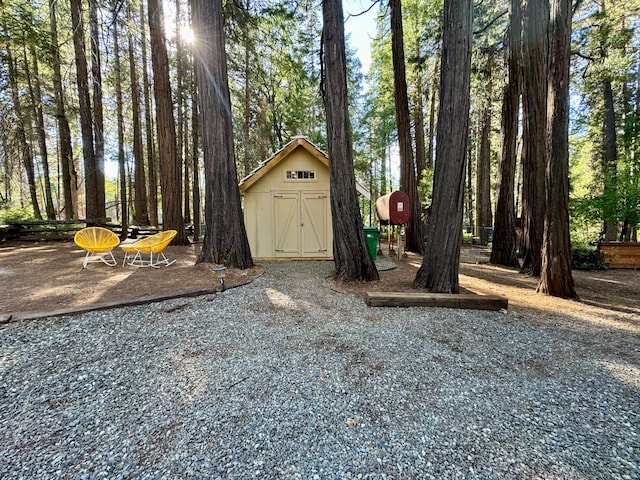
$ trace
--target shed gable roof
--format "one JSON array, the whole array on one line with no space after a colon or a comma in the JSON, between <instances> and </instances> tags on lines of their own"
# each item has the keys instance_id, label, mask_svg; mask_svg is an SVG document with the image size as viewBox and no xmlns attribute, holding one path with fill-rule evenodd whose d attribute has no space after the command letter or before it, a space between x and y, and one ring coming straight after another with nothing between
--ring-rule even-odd
<instances>
[{"instance_id":1,"label":"shed gable roof","mask_svg":"<svg viewBox=\"0 0 640 480\"><path fill-rule=\"evenodd\" d=\"M306 137L302 136L294 136L292 140L272 156L268 159L264 161L239 182L239 188L241 195L259 180L267 174L292 152L299 147L303 148L328 168L329 166L329 159L327 154L321 150ZM370 199L370 192L356 177L356 190L367 199Z\"/></svg>"},{"instance_id":2,"label":"shed gable roof","mask_svg":"<svg viewBox=\"0 0 640 480\"><path fill-rule=\"evenodd\" d=\"M303 148L328 168L329 164L328 156L306 138L301 136L295 136L290 142L268 159L264 161L256 168L240 181L239 186L240 192L243 193L259 180L267 174L292 152L299 147Z\"/></svg>"}]
</instances>

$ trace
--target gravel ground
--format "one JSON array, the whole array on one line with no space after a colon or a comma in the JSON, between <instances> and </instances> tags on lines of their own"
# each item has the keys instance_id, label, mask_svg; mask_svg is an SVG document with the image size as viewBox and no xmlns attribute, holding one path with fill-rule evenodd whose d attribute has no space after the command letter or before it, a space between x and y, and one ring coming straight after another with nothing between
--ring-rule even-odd
<instances>
[{"instance_id":1,"label":"gravel ground","mask_svg":"<svg viewBox=\"0 0 640 480\"><path fill-rule=\"evenodd\" d=\"M267 273L251 284L210 296L6 325L0 329L0 479L97 478L346 479L357 478L388 479L524 479L640 479L640 351L627 334L607 331L609 338L635 346L622 357L590 340L594 330L546 324L515 313L411 308L370 308L357 298L331 290L325 278L333 268L330 262L267 262Z\"/></svg>"}]
</instances>

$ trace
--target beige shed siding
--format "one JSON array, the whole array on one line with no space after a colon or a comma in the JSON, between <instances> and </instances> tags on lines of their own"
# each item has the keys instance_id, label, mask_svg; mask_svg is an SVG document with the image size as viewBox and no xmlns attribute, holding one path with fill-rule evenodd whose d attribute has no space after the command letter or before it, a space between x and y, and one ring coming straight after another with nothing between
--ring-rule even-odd
<instances>
[{"instance_id":1,"label":"beige shed siding","mask_svg":"<svg viewBox=\"0 0 640 480\"><path fill-rule=\"evenodd\" d=\"M333 244L329 196L329 170L327 165L317 158L303 146L299 145L274 164L265 164L266 171L244 191L244 212L247 234L254 259L293 258L333 258L332 246ZM287 180L286 175L287 170L315 172L315 180ZM296 201L301 211L285 213L286 208L292 208ZM285 228L291 237L284 239L282 235ZM276 215L276 201L280 201L280 209ZM310 212L314 218L309 218ZM320 245L324 241L325 246Z\"/></svg>"},{"instance_id":2,"label":"beige shed siding","mask_svg":"<svg viewBox=\"0 0 640 480\"><path fill-rule=\"evenodd\" d=\"M272 192L254 192L253 191L245 193L244 204L244 212L247 234L253 258L266 258L272 256L273 252L273 240L271 235L264 235L260 236L258 232L271 232L273 223L273 210L272 208L273 196Z\"/></svg>"}]
</instances>

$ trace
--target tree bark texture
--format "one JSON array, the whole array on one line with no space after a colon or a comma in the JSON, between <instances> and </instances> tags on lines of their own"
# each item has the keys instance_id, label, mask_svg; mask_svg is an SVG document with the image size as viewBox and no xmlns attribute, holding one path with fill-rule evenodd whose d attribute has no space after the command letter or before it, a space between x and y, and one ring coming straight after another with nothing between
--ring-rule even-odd
<instances>
[{"instance_id":1,"label":"tree bark texture","mask_svg":"<svg viewBox=\"0 0 640 480\"><path fill-rule=\"evenodd\" d=\"M57 129L58 129L58 143L59 159L61 168L64 204L64 215L67 220L75 218L76 214L77 188L77 180L74 163L70 129L66 114L62 84L62 80L60 62L60 54L58 44L57 22L56 11L57 0L49 0L50 27L52 47L51 50L51 56L53 65L53 81L55 101Z\"/></svg>"},{"instance_id":2,"label":"tree bark texture","mask_svg":"<svg viewBox=\"0 0 640 480\"><path fill-rule=\"evenodd\" d=\"M160 179L162 198L162 225L164 230L173 229L178 233L171 244L177 245L183 245L188 243L181 210L182 204L181 192L182 184L182 168L177 154L175 121L173 114L172 94L170 84L168 59L165 41L164 26L164 17L161 0L148 0L148 12L152 53L152 66L154 77L154 94L156 102L156 122L160 168Z\"/></svg>"},{"instance_id":3,"label":"tree bark texture","mask_svg":"<svg viewBox=\"0 0 640 480\"><path fill-rule=\"evenodd\" d=\"M249 35L248 28L243 33L244 63L243 67L244 73L244 96L243 100L244 120L242 128L243 138L243 170L244 176L248 176L253 168L251 149L252 151L250 134L251 126L251 117L252 97L250 88L253 82L251 65L252 59L250 44L251 40ZM249 7L249 1L247 1L247 10Z\"/></svg>"},{"instance_id":4,"label":"tree bark texture","mask_svg":"<svg viewBox=\"0 0 640 480\"><path fill-rule=\"evenodd\" d=\"M432 85L430 91L429 124L429 136L427 152L427 158L426 165L428 169L433 168L434 162L434 140L436 135L435 128L436 104L436 98L439 92L439 86L437 83L437 75L439 63L438 61L439 53L434 62L434 68Z\"/></svg>"},{"instance_id":5,"label":"tree bark texture","mask_svg":"<svg viewBox=\"0 0 640 480\"><path fill-rule=\"evenodd\" d=\"M193 217L194 228L193 239L194 243L200 239L201 231L200 232L201 216L200 212L201 208L200 175L199 150L200 142L200 125L199 120L200 116L198 106L197 82L194 77L192 84L191 98L192 126L192 179L193 185L192 190L193 202L192 200L194 214Z\"/></svg>"},{"instance_id":6,"label":"tree bark texture","mask_svg":"<svg viewBox=\"0 0 640 480\"><path fill-rule=\"evenodd\" d=\"M116 98L116 110L118 141L118 156L120 195L121 217L120 221L122 226L121 235L121 239L126 239L128 235L129 219L129 211L127 197L127 183L128 176L125 164L124 139L124 123L123 106L122 83L119 36L117 13L114 13L113 24L113 29L114 67ZM114 1L113 11L118 12Z\"/></svg>"},{"instance_id":7,"label":"tree bark texture","mask_svg":"<svg viewBox=\"0 0 640 480\"><path fill-rule=\"evenodd\" d=\"M81 0L70 0L76 71L76 77L78 92L80 122L83 151L85 187L86 218L98 218L100 213L98 190L98 171L94 150L93 126L90 102L87 65L81 4Z\"/></svg>"},{"instance_id":8,"label":"tree bark texture","mask_svg":"<svg viewBox=\"0 0 640 480\"><path fill-rule=\"evenodd\" d=\"M469 144L467 148L466 175L464 189L464 194L465 210L467 213L467 217L466 221L467 225L474 227L474 235L479 234L475 230L474 190L473 181L474 167L472 146Z\"/></svg>"},{"instance_id":9,"label":"tree bark texture","mask_svg":"<svg viewBox=\"0 0 640 480\"><path fill-rule=\"evenodd\" d=\"M39 203L37 195L33 154L31 146L27 141L26 129L22 109L22 103L20 97L17 79L17 69L15 60L8 45L6 47L6 58L9 68L9 79L13 104L14 114L16 118L16 134L23 164L27 178L30 196L35 218L42 219L42 215L39 207Z\"/></svg>"},{"instance_id":10,"label":"tree bark texture","mask_svg":"<svg viewBox=\"0 0 640 480\"><path fill-rule=\"evenodd\" d=\"M427 167L424 116L424 110L423 97L424 95L421 77L419 73L416 77L415 89L416 103L414 107L414 128L415 134L416 156L417 185L419 185L423 172Z\"/></svg>"},{"instance_id":11,"label":"tree bark texture","mask_svg":"<svg viewBox=\"0 0 640 480\"><path fill-rule=\"evenodd\" d=\"M506 50L506 60L507 70L503 93L501 124L499 168L497 178L497 198L492 249L490 259L490 263L512 267L521 268L517 256L517 241L515 229L515 205L514 192L516 161L517 156L516 151L518 128L518 120L519 102L521 90L521 37L522 27L521 0L510 0L510 22L508 34L508 46Z\"/></svg>"},{"instance_id":12,"label":"tree bark texture","mask_svg":"<svg viewBox=\"0 0 640 480\"><path fill-rule=\"evenodd\" d=\"M97 198L97 215L100 219L106 217L105 194L104 155L104 130L103 107L103 97L101 63L99 36L98 13L98 0L89 0L90 14L91 64L93 95L93 120L94 150L96 170Z\"/></svg>"},{"instance_id":13,"label":"tree bark texture","mask_svg":"<svg viewBox=\"0 0 640 480\"><path fill-rule=\"evenodd\" d=\"M424 105L425 96L423 82L423 66L421 65L416 70L414 81L415 96L414 114L413 112L414 124L414 129L416 154L415 158L416 162L417 184L419 186L423 171L427 168L425 132ZM414 54L418 59L421 55L419 44L417 42Z\"/></svg>"},{"instance_id":14,"label":"tree bark texture","mask_svg":"<svg viewBox=\"0 0 640 480\"><path fill-rule=\"evenodd\" d=\"M242 269L251 267L253 262L245 228L237 176L233 139L233 128L225 44L224 19L222 0L191 0L194 32L197 39L195 57L196 77L203 128L202 134L205 169L205 217L206 225L203 246L197 262L209 262Z\"/></svg>"},{"instance_id":15,"label":"tree bark texture","mask_svg":"<svg viewBox=\"0 0 640 480\"><path fill-rule=\"evenodd\" d=\"M158 205L158 191L156 147L154 139L154 131L152 111L152 98L149 87L150 83L148 71L146 29L143 20L145 18L144 11L144 2L140 2L140 18L141 26L140 31L142 59L143 85L144 106L145 116L146 148L148 181L148 205L149 219L152 226L159 226Z\"/></svg>"},{"instance_id":16,"label":"tree bark texture","mask_svg":"<svg viewBox=\"0 0 640 480\"><path fill-rule=\"evenodd\" d=\"M525 28L523 40L523 61L524 65L523 90L524 133L523 138L523 191L522 195L523 253L522 272L538 277L541 269L541 252L544 226L546 153L547 95L549 5L548 0L527 0L525 19Z\"/></svg>"},{"instance_id":17,"label":"tree bark texture","mask_svg":"<svg viewBox=\"0 0 640 480\"><path fill-rule=\"evenodd\" d=\"M604 116L603 137L603 157L604 191L605 202L603 210L605 238L606 241L614 241L618 240L617 196L617 162L618 158L617 149L616 120L612 86L610 78L604 78L603 83Z\"/></svg>"},{"instance_id":18,"label":"tree bark texture","mask_svg":"<svg viewBox=\"0 0 640 480\"><path fill-rule=\"evenodd\" d=\"M627 103L629 111L634 112L634 114L628 114L625 118L625 131L631 133L626 136L625 141L629 154L627 154L637 160L629 167L635 171L640 171L640 138L635 134L630 132L637 132L640 127L640 61L636 66L636 79L635 86L629 89L629 98ZM629 225L626 232L624 241L629 241L638 242L638 229L640 225L636 224L635 226ZM637 189L640 189L640 179L637 175L632 185Z\"/></svg>"},{"instance_id":19,"label":"tree bark texture","mask_svg":"<svg viewBox=\"0 0 640 480\"><path fill-rule=\"evenodd\" d=\"M133 146L134 168L134 213L133 218L135 222L140 225L148 225L149 223L147 191L146 186L146 177L142 139L140 107L140 89L138 81L138 74L134 52L134 42L133 35L130 29L128 31L128 54L130 78L131 98L131 106L133 130ZM131 24L132 18L131 5L127 5L127 16L128 24Z\"/></svg>"},{"instance_id":20,"label":"tree bark texture","mask_svg":"<svg viewBox=\"0 0 640 480\"><path fill-rule=\"evenodd\" d=\"M330 164L330 191L332 216L335 275L336 280L343 282L358 281L371 281L379 278L375 265L369 254L364 235L363 224L356 194L352 147L351 127L348 114L346 62L343 13L341 0L323 0L322 60L324 75L322 89L327 121L327 136Z\"/></svg>"},{"instance_id":21,"label":"tree bark texture","mask_svg":"<svg viewBox=\"0 0 640 480\"><path fill-rule=\"evenodd\" d=\"M476 223L481 244L486 245L488 242L488 232L487 228L492 226L491 191L491 145L490 141L492 113L491 109L492 95L491 66L492 59L488 59L489 64L488 68L489 72L486 87L487 98L485 98L480 120L480 137L476 177Z\"/></svg>"},{"instance_id":22,"label":"tree bark texture","mask_svg":"<svg viewBox=\"0 0 640 480\"><path fill-rule=\"evenodd\" d=\"M185 223L191 223L190 188L190 181L188 155L188 132L185 97L186 85L185 77L187 77L185 65L185 52L182 32L176 27L175 37L176 51L176 89L175 89L177 100L176 104L177 112L177 153L179 161L183 169L182 181L183 179L182 194L183 203L182 210ZM175 9L176 20L183 19L182 15L181 0L175 0Z\"/></svg>"},{"instance_id":23,"label":"tree bark texture","mask_svg":"<svg viewBox=\"0 0 640 480\"><path fill-rule=\"evenodd\" d=\"M406 249L409 251L422 253L424 249L421 219L420 214L421 209L417 187L417 178L413 152L410 117L408 100L404 48L401 0L389 0L391 16L392 58L394 77L394 92L397 129L401 168L400 188L409 196L410 217L406 227L405 237Z\"/></svg>"},{"instance_id":24,"label":"tree bark texture","mask_svg":"<svg viewBox=\"0 0 640 480\"><path fill-rule=\"evenodd\" d=\"M39 77L39 69L37 55L32 46L30 53L34 70L30 73L28 68L25 69L34 113L36 132L43 172L45 203L45 208L47 219L54 220L56 216L51 187L50 174L43 109L42 94L42 90ZM25 65L27 65L25 48Z\"/></svg>"},{"instance_id":25,"label":"tree bark texture","mask_svg":"<svg viewBox=\"0 0 640 480\"><path fill-rule=\"evenodd\" d=\"M550 62L547 140L548 158L546 173L546 199L547 205L545 215L541 278L538 287L538 292L564 298L577 298L571 271L571 248L568 207L569 201L569 148L568 135L569 113L569 79L571 16L571 0L552 0L550 27Z\"/></svg>"},{"instance_id":26,"label":"tree bark texture","mask_svg":"<svg viewBox=\"0 0 640 480\"><path fill-rule=\"evenodd\" d=\"M437 132L433 200L427 226L425 252L422 264L417 273L414 282L415 287L428 289L435 293L459 293L459 261L462 230L464 180L467 151L470 97L470 74L473 8L472 0L444 0L444 22L440 90L440 103Z\"/></svg>"}]
</instances>

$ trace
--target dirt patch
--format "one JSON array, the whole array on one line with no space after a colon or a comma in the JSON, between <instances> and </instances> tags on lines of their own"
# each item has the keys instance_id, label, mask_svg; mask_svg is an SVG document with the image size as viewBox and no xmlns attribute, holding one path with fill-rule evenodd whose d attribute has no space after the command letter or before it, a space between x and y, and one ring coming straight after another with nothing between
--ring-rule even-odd
<instances>
[{"instance_id":1,"label":"dirt patch","mask_svg":"<svg viewBox=\"0 0 640 480\"><path fill-rule=\"evenodd\" d=\"M155 296L162 297L201 290L218 291L221 285L220 273L210 264L194 265L201 245L168 247L165 252L168 257L177 261L169 267L143 268L124 266L109 267L101 263L91 263L87 269L82 269L83 251L71 243L17 243L3 244L0 248L0 318L35 312L53 312L99 304L117 304ZM505 296L509 301L509 310L516 313L530 314L538 319L546 321L561 321L575 319L601 325L611 323L631 332L640 333L640 270L574 271L574 278L580 301L565 300L534 293L538 279L520 274L517 270L489 264L489 249L475 246L463 246L461 255L460 276L461 289L469 292ZM332 285L336 290L362 297L369 291L412 291L415 274L421 263L421 257L411 253L400 259L386 252L378 257L383 264L396 267L380 272L380 281ZM248 283L264 272L264 266L258 265L248 270L227 269L223 274L226 288ZM116 251L116 258L122 261L122 252Z\"/></svg>"},{"instance_id":2,"label":"dirt patch","mask_svg":"<svg viewBox=\"0 0 640 480\"><path fill-rule=\"evenodd\" d=\"M461 249L460 281L461 291L487 295L498 295L508 298L510 311L530 315L540 320L553 322L578 320L592 324L604 325L608 324L636 334L640 333L640 270L624 269L613 269L601 271L574 271L573 276L580 301L557 298L535 293L539 278L521 274L517 269L498 266L489 263L490 250L485 247L465 245ZM366 291L414 292L413 281L422 260L420 256L410 253L405 257L399 258L393 253L384 252L378 259L385 263L392 262L397 266L390 270L380 272L380 280L375 282L356 282L348 284L333 284L333 289L365 298Z\"/></svg>"},{"instance_id":3,"label":"dirt patch","mask_svg":"<svg viewBox=\"0 0 640 480\"><path fill-rule=\"evenodd\" d=\"M248 283L264 272L264 268L258 265L248 270L227 269L219 272L213 264L195 264L201 244L167 247L164 252L168 258L177 260L170 267L144 268L118 265L110 267L100 262L89 264L86 269L81 268L85 252L70 242L32 243L5 243L0 249L0 318L37 313L43 313L85 308L91 305L101 305L120 304L148 298L160 298L200 291L220 291L223 273L225 289ZM118 261L122 262L123 252L116 248L113 253Z\"/></svg>"}]
</instances>

